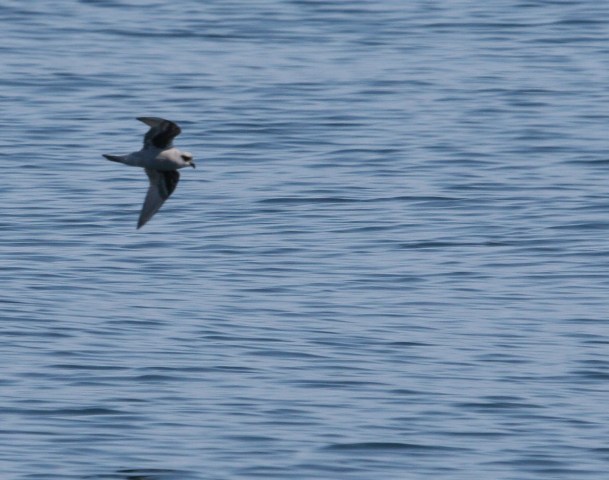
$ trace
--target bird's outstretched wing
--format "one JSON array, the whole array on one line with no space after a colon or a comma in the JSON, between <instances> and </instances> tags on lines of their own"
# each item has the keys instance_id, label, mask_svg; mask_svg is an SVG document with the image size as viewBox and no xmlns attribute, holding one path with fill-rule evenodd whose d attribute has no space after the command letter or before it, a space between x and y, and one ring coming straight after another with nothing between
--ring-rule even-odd
<instances>
[{"instance_id":1,"label":"bird's outstretched wing","mask_svg":"<svg viewBox=\"0 0 609 480\"><path fill-rule=\"evenodd\" d=\"M150 184L139 218L137 228L140 228L147 223L169 197L175 189L178 183L180 176L178 170L162 171L151 169L145 169L149 179Z\"/></svg>"},{"instance_id":2,"label":"bird's outstretched wing","mask_svg":"<svg viewBox=\"0 0 609 480\"><path fill-rule=\"evenodd\" d=\"M172 145L173 139L181 133L180 127L174 122L157 117L137 117L137 120L141 121L151 127L144 137L144 148L158 148L163 149L170 148Z\"/></svg>"}]
</instances>

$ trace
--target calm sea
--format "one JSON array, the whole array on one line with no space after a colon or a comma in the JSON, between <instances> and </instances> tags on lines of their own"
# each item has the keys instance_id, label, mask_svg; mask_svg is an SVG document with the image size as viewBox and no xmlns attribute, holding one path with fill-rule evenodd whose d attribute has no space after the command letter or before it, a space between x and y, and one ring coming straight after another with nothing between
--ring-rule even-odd
<instances>
[{"instance_id":1,"label":"calm sea","mask_svg":"<svg viewBox=\"0 0 609 480\"><path fill-rule=\"evenodd\" d=\"M595 1L351 0L50 0L42 2L7 0L0 7L0 162L0 479L5 480L155 480L342 479L350 480L602 479L609 469L609 5ZM136 116L162 116L178 122L184 131L175 144L194 153L198 168L183 170L181 183L159 213L141 231L134 228L148 184L143 171L104 160L102 153L120 154L139 149L146 128Z\"/></svg>"}]
</instances>

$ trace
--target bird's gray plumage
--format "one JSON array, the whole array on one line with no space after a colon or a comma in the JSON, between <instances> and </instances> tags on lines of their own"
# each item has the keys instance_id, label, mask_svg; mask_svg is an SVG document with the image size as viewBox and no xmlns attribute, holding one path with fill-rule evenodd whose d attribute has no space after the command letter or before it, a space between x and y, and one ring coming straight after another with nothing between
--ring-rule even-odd
<instances>
[{"instance_id":1,"label":"bird's gray plumage","mask_svg":"<svg viewBox=\"0 0 609 480\"><path fill-rule=\"evenodd\" d=\"M158 171L147 167L145 170L148 176L150 185L143 205L141 210L137 228L141 228L160 208L164 202L174 192L180 177L178 170Z\"/></svg>"},{"instance_id":2,"label":"bird's gray plumage","mask_svg":"<svg viewBox=\"0 0 609 480\"><path fill-rule=\"evenodd\" d=\"M188 152L183 152L172 146L174 138L181 133L180 127L175 122L156 117L138 117L137 119L150 126L149 131L145 134L143 148L137 152L122 156L106 154L102 155L109 160L133 166L138 166L144 168L149 179L149 188L139 218L137 228L140 228L147 223L174 191L179 181L180 176L178 170L186 166L195 167L192 155Z\"/></svg>"},{"instance_id":3,"label":"bird's gray plumage","mask_svg":"<svg viewBox=\"0 0 609 480\"><path fill-rule=\"evenodd\" d=\"M166 149L172 147L173 139L181 133L180 127L174 122L157 117L139 117L136 119L151 127L144 137L144 149L151 148L157 148Z\"/></svg>"}]
</instances>

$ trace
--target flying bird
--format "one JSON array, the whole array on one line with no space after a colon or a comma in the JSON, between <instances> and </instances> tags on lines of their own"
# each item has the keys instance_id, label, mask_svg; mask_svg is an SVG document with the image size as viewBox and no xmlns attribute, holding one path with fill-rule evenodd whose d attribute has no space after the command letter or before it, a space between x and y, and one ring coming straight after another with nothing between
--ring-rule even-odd
<instances>
[{"instance_id":1,"label":"flying bird","mask_svg":"<svg viewBox=\"0 0 609 480\"><path fill-rule=\"evenodd\" d=\"M178 169L189 166L195 168L192 153L181 151L173 146L173 139L181 133L180 127L175 122L156 117L140 117L136 119L151 127L145 135L142 150L125 155L116 155L102 154L107 159L113 161L144 168L149 179L149 187L139 218L137 226L138 229L147 223L174 191L178 183L180 176Z\"/></svg>"}]
</instances>

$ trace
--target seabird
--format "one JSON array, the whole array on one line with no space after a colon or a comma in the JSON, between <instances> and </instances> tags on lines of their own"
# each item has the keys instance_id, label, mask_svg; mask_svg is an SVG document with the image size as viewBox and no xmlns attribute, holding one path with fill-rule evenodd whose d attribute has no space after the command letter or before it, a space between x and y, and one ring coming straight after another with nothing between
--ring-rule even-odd
<instances>
[{"instance_id":1,"label":"seabird","mask_svg":"<svg viewBox=\"0 0 609 480\"><path fill-rule=\"evenodd\" d=\"M180 127L175 122L156 117L140 117L136 119L151 127L145 135L143 147L140 151L120 156L116 155L102 154L107 159L113 161L144 168L149 179L149 188L140 215L137 226L138 229L145 225L160 208L176 188L180 177L178 169L189 166L195 168L192 154L188 152L183 152L173 146L173 139L181 133Z\"/></svg>"}]
</instances>

